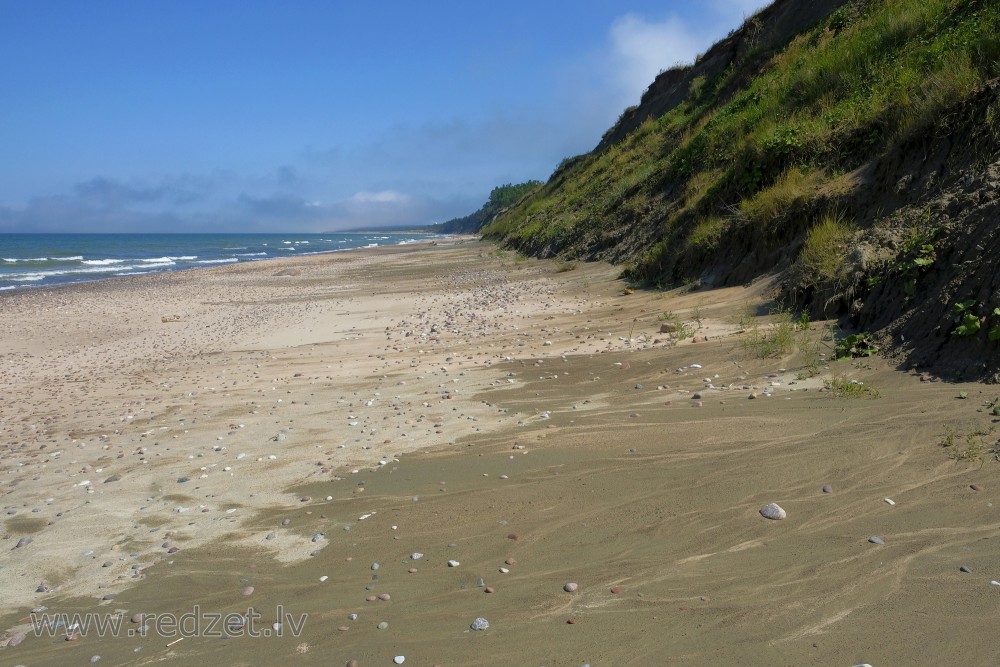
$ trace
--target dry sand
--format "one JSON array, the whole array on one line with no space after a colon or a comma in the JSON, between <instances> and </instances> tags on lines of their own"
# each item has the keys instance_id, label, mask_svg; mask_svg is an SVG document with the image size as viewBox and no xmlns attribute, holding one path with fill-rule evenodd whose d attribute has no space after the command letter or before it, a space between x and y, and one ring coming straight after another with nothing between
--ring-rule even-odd
<instances>
[{"instance_id":1,"label":"dry sand","mask_svg":"<svg viewBox=\"0 0 1000 667\"><path fill-rule=\"evenodd\" d=\"M879 360L829 362L793 350L781 358L758 360L743 349L737 321L746 304L766 304L769 283L720 290L626 295L613 267L520 260L469 241L255 263L0 296L2 530L0 644L3 665L149 664L288 665L391 665L395 655L414 665L839 665L998 664L1000 648L989 639L1000 598L1000 521L991 401L995 387L928 382ZM132 614L189 614L197 604L202 612L259 612L268 631L279 608L306 624L294 634L287 618L279 638L126 636ZM34 615L97 612L125 619L119 636L34 637L31 611ZM834 376L878 387L879 398L839 398L821 390ZM679 343L658 332L665 311L677 313L695 330ZM757 511L771 501L788 511L784 521L764 520ZM814 322L807 336L830 356L825 326ZM956 433L952 451L940 446L950 428ZM470 630L476 617L489 619L489 630Z\"/></svg>"}]
</instances>

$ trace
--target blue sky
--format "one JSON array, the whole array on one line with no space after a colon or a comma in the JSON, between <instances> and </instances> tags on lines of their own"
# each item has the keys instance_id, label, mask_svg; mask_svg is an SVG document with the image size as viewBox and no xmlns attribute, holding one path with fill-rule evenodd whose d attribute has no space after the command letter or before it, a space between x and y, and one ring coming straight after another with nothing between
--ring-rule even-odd
<instances>
[{"instance_id":1,"label":"blue sky","mask_svg":"<svg viewBox=\"0 0 1000 667\"><path fill-rule=\"evenodd\" d=\"M0 232L59 231L318 231L378 224L426 224L469 213L479 207L496 184L546 178L562 158L590 150L625 107L636 102L659 70L690 60L764 4L764 0L624 1L393 2L172 0L0 1Z\"/></svg>"}]
</instances>

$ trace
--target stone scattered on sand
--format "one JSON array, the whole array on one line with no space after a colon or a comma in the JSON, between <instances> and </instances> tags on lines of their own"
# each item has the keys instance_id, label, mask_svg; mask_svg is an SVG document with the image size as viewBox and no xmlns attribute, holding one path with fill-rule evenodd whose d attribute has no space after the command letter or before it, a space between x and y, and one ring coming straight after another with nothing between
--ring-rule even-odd
<instances>
[{"instance_id":1,"label":"stone scattered on sand","mask_svg":"<svg viewBox=\"0 0 1000 667\"><path fill-rule=\"evenodd\" d=\"M388 628L389 627L389 623L385 621L381 621L376 627L380 630L384 630Z\"/></svg>"},{"instance_id":2,"label":"stone scattered on sand","mask_svg":"<svg viewBox=\"0 0 1000 667\"><path fill-rule=\"evenodd\" d=\"M831 485L827 484L822 487L822 492L827 494L831 494L833 491L833 489Z\"/></svg>"},{"instance_id":3,"label":"stone scattered on sand","mask_svg":"<svg viewBox=\"0 0 1000 667\"><path fill-rule=\"evenodd\" d=\"M567 592L575 592L578 588L578 584L573 582L568 582L563 586L563 590Z\"/></svg>"},{"instance_id":4,"label":"stone scattered on sand","mask_svg":"<svg viewBox=\"0 0 1000 667\"><path fill-rule=\"evenodd\" d=\"M456 560L448 560L447 563L448 567L458 567L460 564L460 562Z\"/></svg>"},{"instance_id":5,"label":"stone scattered on sand","mask_svg":"<svg viewBox=\"0 0 1000 667\"><path fill-rule=\"evenodd\" d=\"M391 598L390 594L386 593L381 593L383 594L378 595L378 599L382 601L389 601L392 599Z\"/></svg>"},{"instance_id":6,"label":"stone scattered on sand","mask_svg":"<svg viewBox=\"0 0 1000 667\"><path fill-rule=\"evenodd\" d=\"M398 665L404 664L405 660L405 656L401 655L393 657L393 662Z\"/></svg>"},{"instance_id":7,"label":"stone scattered on sand","mask_svg":"<svg viewBox=\"0 0 1000 667\"><path fill-rule=\"evenodd\" d=\"M960 572L967 573L971 573L971 569L968 567L963 565L959 567Z\"/></svg>"},{"instance_id":8,"label":"stone scattered on sand","mask_svg":"<svg viewBox=\"0 0 1000 667\"><path fill-rule=\"evenodd\" d=\"M884 502L888 505L893 506L896 504L892 499L888 498L883 498Z\"/></svg>"},{"instance_id":9,"label":"stone scattered on sand","mask_svg":"<svg viewBox=\"0 0 1000 667\"><path fill-rule=\"evenodd\" d=\"M14 548L20 548L31 544L33 540L30 536L26 536L19 539Z\"/></svg>"},{"instance_id":10,"label":"stone scattered on sand","mask_svg":"<svg viewBox=\"0 0 1000 667\"><path fill-rule=\"evenodd\" d=\"M253 586L245 586L241 591L241 595L245 597L252 595L254 591L255 590Z\"/></svg>"},{"instance_id":11,"label":"stone scattered on sand","mask_svg":"<svg viewBox=\"0 0 1000 667\"><path fill-rule=\"evenodd\" d=\"M975 484L971 484L970 483L969 488L974 491L979 491L980 489L979 485Z\"/></svg>"},{"instance_id":12,"label":"stone scattered on sand","mask_svg":"<svg viewBox=\"0 0 1000 667\"><path fill-rule=\"evenodd\" d=\"M611 586L610 592L617 595L621 592L621 588L617 586L613 586L612 588Z\"/></svg>"},{"instance_id":13,"label":"stone scattered on sand","mask_svg":"<svg viewBox=\"0 0 1000 667\"><path fill-rule=\"evenodd\" d=\"M883 545L885 544L884 540L880 537L876 536L872 536L868 538L868 542L873 543L871 544Z\"/></svg>"},{"instance_id":14,"label":"stone scattered on sand","mask_svg":"<svg viewBox=\"0 0 1000 667\"><path fill-rule=\"evenodd\" d=\"M410 555L411 560L417 560L421 559L424 555L423 553L419 552L415 552Z\"/></svg>"},{"instance_id":15,"label":"stone scattered on sand","mask_svg":"<svg viewBox=\"0 0 1000 667\"><path fill-rule=\"evenodd\" d=\"M765 518L772 520L782 520L786 518L787 514L785 510L775 503L770 503L760 508L759 513Z\"/></svg>"},{"instance_id":16,"label":"stone scattered on sand","mask_svg":"<svg viewBox=\"0 0 1000 667\"><path fill-rule=\"evenodd\" d=\"M470 628L474 631L480 631L488 629L490 626L488 620L482 617L478 617L470 624Z\"/></svg>"}]
</instances>

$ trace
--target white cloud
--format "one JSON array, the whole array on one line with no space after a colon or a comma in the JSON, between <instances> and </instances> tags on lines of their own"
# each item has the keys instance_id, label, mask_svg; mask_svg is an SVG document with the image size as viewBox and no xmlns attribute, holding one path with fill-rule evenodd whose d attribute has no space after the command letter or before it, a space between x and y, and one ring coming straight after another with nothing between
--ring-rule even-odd
<instances>
[{"instance_id":1,"label":"white cloud","mask_svg":"<svg viewBox=\"0 0 1000 667\"><path fill-rule=\"evenodd\" d=\"M650 22L638 15L630 13L614 21L610 29L612 57L619 82L629 100L635 101L661 71L674 65L690 63L708 44L708 35L696 29L678 17L671 17L659 22Z\"/></svg>"},{"instance_id":2,"label":"white cloud","mask_svg":"<svg viewBox=\"0 0 1000 667\"><path fill-rule=\"evenodd\" d=\"M351 201L364 204L405 204L410 200L407 195L391 190L373 192L365 191L360 191L356 193L351 197Z\"/></svg>"}]
</instances>

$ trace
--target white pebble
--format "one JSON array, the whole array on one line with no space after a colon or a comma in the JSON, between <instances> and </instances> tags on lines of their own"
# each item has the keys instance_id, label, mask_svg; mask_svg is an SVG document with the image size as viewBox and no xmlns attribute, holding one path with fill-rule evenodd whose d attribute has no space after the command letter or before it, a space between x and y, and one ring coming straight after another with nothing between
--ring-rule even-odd
<instances>
[{"instance_id":1,"label":"white pebble","mask_svg":"<svg viewBox=\"0 0 1000 667\"><path fill-rule=\"evenodd\" d=\"M888 498L885 498L884 501L887 504L894 507L895 503L892 499Z\"/></svg>"},{"instance_id":2,"label":"white pebble","mask_svg":"<svg viewBox=\"0 0 1000 667\"><path fill-rule=\"evenodd\" d=\"M394 657L393 660L395 664L400 665L404 663L405 661L405 656L400 655Z\"/></svg>"}]
</instances>

